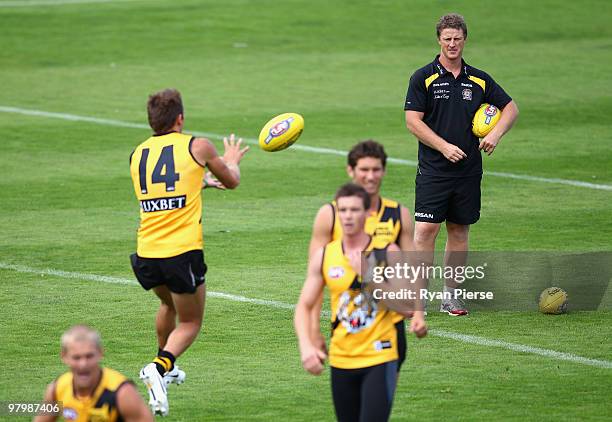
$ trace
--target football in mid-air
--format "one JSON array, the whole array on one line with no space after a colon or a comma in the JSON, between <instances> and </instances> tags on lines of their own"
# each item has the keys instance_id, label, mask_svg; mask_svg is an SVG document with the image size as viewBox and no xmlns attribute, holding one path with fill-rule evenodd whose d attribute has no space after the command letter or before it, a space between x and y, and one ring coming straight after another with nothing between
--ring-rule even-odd
<instances>
[{"instance_id":1,"label":"football in mid-air","mask_svg":"<svg viewBox=\"0 0 612 422\"><path fill-rule=\"evenodd\" d=\"M259 135L259 146L265 151L273 152L282 150L287 148L297 141L304 128L304 120L302 116L296 113L284 113L273 118L263 127Z\"/></svg>"},{"instance_id":2,"label":"football in mid-air","mask_svg":"<svg viewBox=\"0 0 612 422\"><path fill-rule=\"evenodd\" d=\"M546 289L540 294L539 303L539 308L540 312L547 314L561 314L567 312L568 297L567 293L563 289L556 287L551 287Z\"/></svg>"},{"instance_id":3,"label":"football in mid-air","mask_svg":"<svg viewBox=\"0 0 612 422\"><path fill-rule=\"evenodd\" d=\"M495 127L501 116L501 111L493 105L485 103L480 106L473 118L472 125L472 131L478 138L484 138Z\"/></svg>"}]
</instances>

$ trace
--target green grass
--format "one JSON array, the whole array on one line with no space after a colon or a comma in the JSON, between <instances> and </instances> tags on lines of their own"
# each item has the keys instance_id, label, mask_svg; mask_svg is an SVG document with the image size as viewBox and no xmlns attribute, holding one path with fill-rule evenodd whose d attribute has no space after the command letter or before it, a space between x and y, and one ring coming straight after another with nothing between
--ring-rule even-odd
<instances>
[{"instance_id":1,"label":"green grass","mask_svg":"<svg viewBox=\"0 0 612 422\"><path fill-rule=\"evenodd\" d=\"M602 1L570 3L524 1L493 5L482 1L440 2L204 1L142 1L18 8L0 7L0 79L3 83L0 105L144 123L147 94L170 85L183 91L188 130L255 137L268 118L285 111L301 112L307 124L299 144L347 150L358 140L371 137L382 141L392 157L416 160L417 143L404 127L402 106L409 77L414 70L432 59L437 50L433 28L439 15L455 9L467 17L470 33L465 53L466 61L489 72L518 101L520 120L493 155L484 159L485 170L612 185L612 100L610 2ZM132 279L127 256L134 250L138 213L127 165L130 151L148 136L148 131L1 112L0 263ZM346 179L343 156L315 154L294 149L272 155L253 149L244 160L242 184L236 192L204 192L204 228L209 290L295 303L303 280L311 223L317 210ZM431 336L421 341L409 338L409 357L401 375L393 413L393 420L439 420L448 416L461 420L604 420L610 416L611 370ZM290 311L214 298L208 299L204 329L197 343L179 360L188 373L188 383L171 391L171 420L333 420L328 371L319 379L301 370ZM6 365L0 383L0 401L39 400L45 384L64 370L59 358L59 336L70 324L87 322L101 330L106 346L105 364L136 378L138 369L156 353L153 320L156 300L135 286L110 284L0 269L0 356ZM484 176L482 220L470 230L473 249L497 251L610 251L612 211L610 191ZM557 317L524 312L482 312L461 320L430 313L430 328L539 347L595 359L612 360L612 312L605 306L599 312L577 312ZM414 167L390 164L382 193L412 208L414 200Z\"/></svg>"}]
</instances>

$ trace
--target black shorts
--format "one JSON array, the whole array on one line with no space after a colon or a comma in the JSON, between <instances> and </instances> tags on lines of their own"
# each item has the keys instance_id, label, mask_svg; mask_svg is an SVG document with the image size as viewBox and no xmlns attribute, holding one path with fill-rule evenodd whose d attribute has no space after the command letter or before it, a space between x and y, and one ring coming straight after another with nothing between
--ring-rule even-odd
<instances>
[{"instance_id":1,"label":"black shorts","mask_svg":"<svg viewBox=\"0 0 612 422\"><path fill-rule=\"evenodd\" d=\"M332 394L337 420L341 422L379 422L388 420L391 412L397 379L397 362L396 360L365 368L349 369L331 368L331 380Z\"/></svg>"},{"instance_id":2,"label":"black shorts","mask_svg":"<svg viewBox=\"0 0 612 422\"><path fill-rule=\"evenodd\" d=\"M481 197L480 186L482 175L463 177L442 177L417 174L415 184L415 220L421 222L440 223L446 221L462 225L470 225L475 223L480 219Z\"/></svg>"},{"instance_id":3,"label":"black shorts","mask_svg":"<svg viewBox=\"0 0 612 422\"><path fill-rule=\"evenodd\" d=\"M195 293L197 286L204 284L207 267L204 261L203 250L192 250L176 256L167 258L146 258L140 257L136 254L130 255L131 264L135 275L138 281L146 291L165 284L172 293Z\"/></svg>"}]
</instances>

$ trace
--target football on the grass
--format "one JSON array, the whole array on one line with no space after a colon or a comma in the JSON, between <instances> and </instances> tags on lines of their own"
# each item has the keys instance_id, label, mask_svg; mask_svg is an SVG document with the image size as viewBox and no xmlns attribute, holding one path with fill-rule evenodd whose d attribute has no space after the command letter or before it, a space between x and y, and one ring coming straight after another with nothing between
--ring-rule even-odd
<instances>
[{"instance_id":1,"label":"football on the grass","mask_svg":"<svg viewBox=\"0 0 612 422\"><path fill-rule=\"evenodd\" d=\"M501 116L501 111L493 105L485 103L480 106L473 119L472 124L472 131L478 138L484 138L495 127Z\"/></svg>"},{"instance_id":2,"label":"football on the grass","mask_svg":"<svg viewBox=\"0 0 612 422\"><path fill-rule=\"evenodd\" d=\"M302 116L296 113L284 113L273 118L263 127L259 135L259 146L265 151L273 152L282 150L287 148L297 141L304 128L304 120Z\"/></svg>"},{"instance_id":3,"label":"football on the grass","mask_svg":"<svg viewBox=\"0 0 612 422\"><path fill-rule=\"evenodd\" d=\"M567 310L568 297L566 292L562 289L557 287L551 287L546 289L540 294L539 303L539 308L540 312L547 314L561 314L566 312Z\"/></svg>"}]
</instances>

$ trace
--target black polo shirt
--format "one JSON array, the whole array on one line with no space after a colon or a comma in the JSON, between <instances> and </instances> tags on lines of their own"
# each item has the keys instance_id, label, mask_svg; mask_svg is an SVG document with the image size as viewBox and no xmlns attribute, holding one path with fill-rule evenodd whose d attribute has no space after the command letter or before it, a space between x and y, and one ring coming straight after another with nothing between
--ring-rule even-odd
<instances>
[{"instance_id":1,"label":"black polo shirt","mask_svg":"<svg viewBox=\"0 0 612 422\"><path fill-rule=\"evenodd\" d=\"M471 131L472 120L481 103L490 103L502 110L512 99L506 93L487 73L468 65L462 60L462 70L457 79L439 63L439 54L431 63L417 70L411 77L406 98L404 109L416 111L424 113L423 121L437 134L447 141L459 147L468 155L457 163L452 163L441 153L419 141L419 174L440 176L459 177L482 174L482 159L479 149L479 140Z\"/></svg>"}]
</instances>

